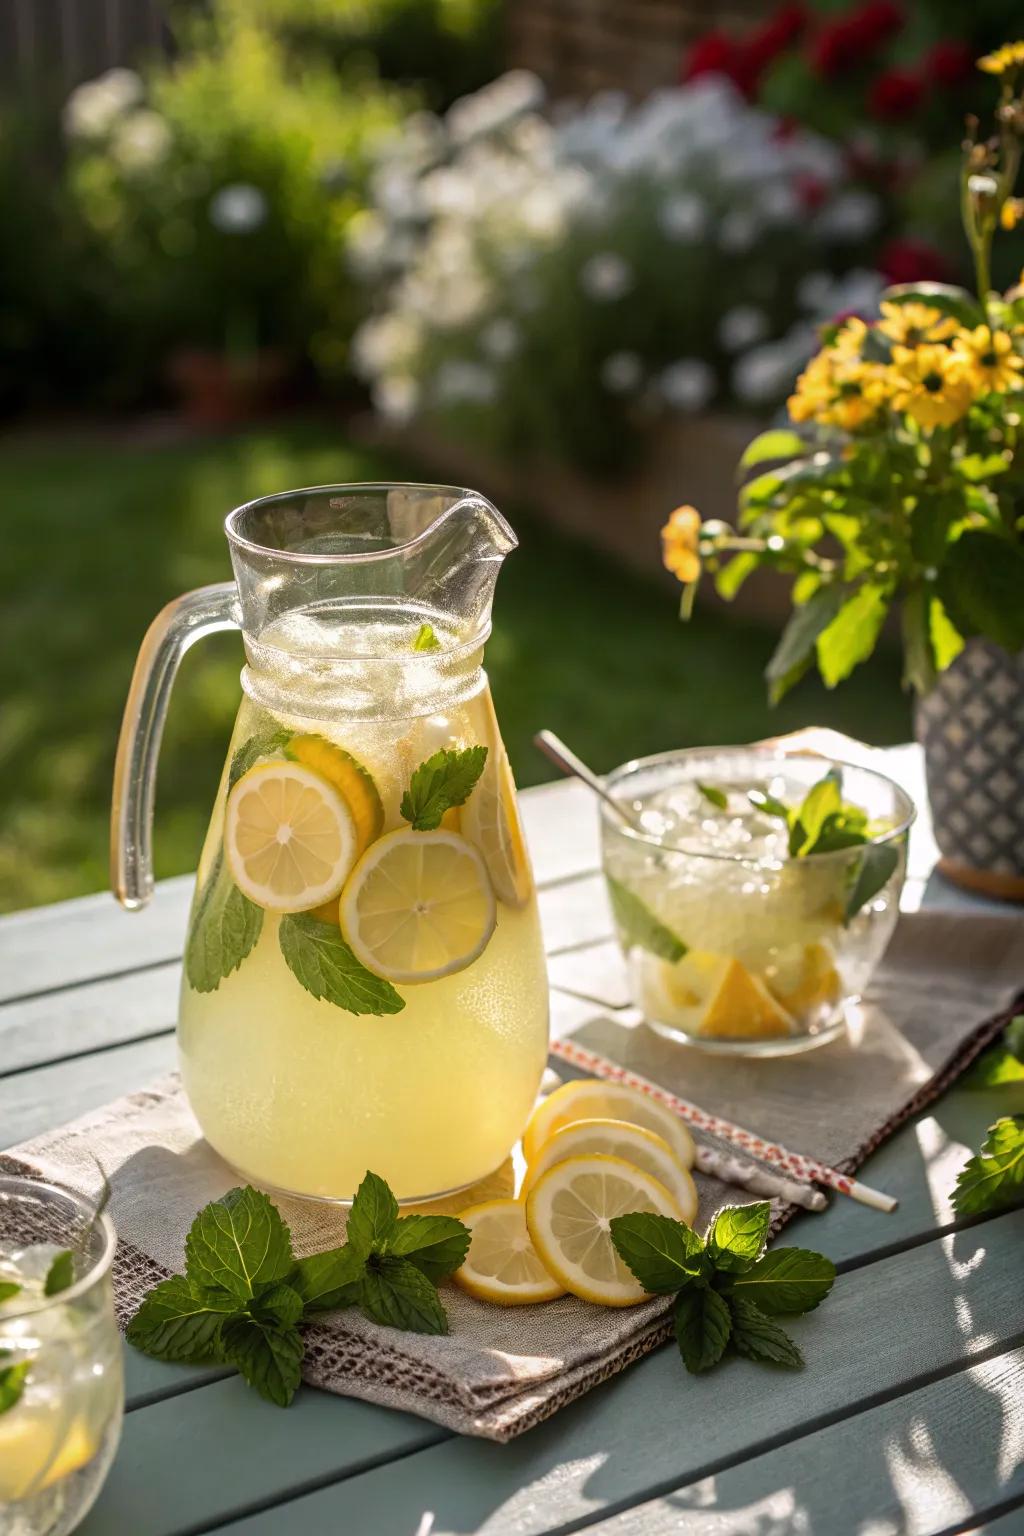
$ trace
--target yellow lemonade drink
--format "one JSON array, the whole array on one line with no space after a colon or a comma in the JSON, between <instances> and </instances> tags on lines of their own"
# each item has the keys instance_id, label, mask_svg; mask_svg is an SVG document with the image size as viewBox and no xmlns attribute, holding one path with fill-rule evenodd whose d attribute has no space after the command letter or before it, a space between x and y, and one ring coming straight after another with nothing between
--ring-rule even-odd
<instances>
[{"instance_id":1,"label":"yellow lemonade drink","mask_svg":"<svg viewBox=\"0 0 1024 1536\"><path fill-rule=\"evenodd\" d=\"M211 1145L246 1178L270 1188L339 1201L352 1198L367 1168L383 1176L402 1200L422 1199L473 1183L501 1165L529 1116L547 1057L547 982L535 893L507 758L499 735L477 644L461 645L441 613L385 602L291 612L249 645L243 699L199 868L182 989L179 1040L184 1080L193 1109Z\"/></svg>"}]
</instances>

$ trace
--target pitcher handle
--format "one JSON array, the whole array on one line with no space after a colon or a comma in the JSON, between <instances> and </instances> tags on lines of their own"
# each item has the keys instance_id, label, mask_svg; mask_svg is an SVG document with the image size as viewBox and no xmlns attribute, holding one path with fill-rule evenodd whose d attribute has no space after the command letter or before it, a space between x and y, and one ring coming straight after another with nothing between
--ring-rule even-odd
<instances>
[{"instance_id":1,"label":"pitcher handle","mask_svg":"<svg viewBox=\"0 0 1024 1536\"><path fill-rule=\"evenodd\" d=\"M115 764L111 820L111 885L117 900L129 911L146 906L153 893L152 832L158 755L173 683L182 658L193 643L208 634L240 627L235 582L224 582L196 589L168 603L149 626L137 658L123 717Z\"/></svg>"}]
</instances>

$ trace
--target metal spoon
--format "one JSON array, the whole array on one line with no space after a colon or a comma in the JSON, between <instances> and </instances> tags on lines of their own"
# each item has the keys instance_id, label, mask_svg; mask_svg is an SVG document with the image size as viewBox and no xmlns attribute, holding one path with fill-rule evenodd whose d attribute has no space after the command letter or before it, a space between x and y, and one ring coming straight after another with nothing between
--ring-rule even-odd
<instances>
[{"instance_id":1,"label":"metal spoon","mask_svg":"<svg viewBox=\"0 0 1024 1536\"><path fill-rule=\"evenodd\" d=\"M602 778L596 774L551 731L543 729L534 736L534 743L544 754L566 777L577 777L591 789L631 830L642 833L644 829L631 809L611 794Z\"/></svg>"}]
</instances>

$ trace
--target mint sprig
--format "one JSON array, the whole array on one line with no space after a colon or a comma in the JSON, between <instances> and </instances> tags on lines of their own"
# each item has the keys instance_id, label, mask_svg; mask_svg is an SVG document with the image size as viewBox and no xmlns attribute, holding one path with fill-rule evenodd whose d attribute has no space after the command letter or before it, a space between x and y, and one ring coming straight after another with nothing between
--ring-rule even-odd
<instances>
[{"instance_id":1,"label":"mint sprig","mask_svg":"<svg viewBox=\"0 0 1024 1536\"><path fill-rule=\"evenodd\" d=\"M24 1390L31 1361L25 1360L5 1367L0 1364L0 1416L13 1408L20 1399ZM9 1351L0 1349L0 1360L9 1355Z\"/></svg>"},{"instance_id":2,"label":"mint sprig","mask_svg":"<svg viewBox=\"0 0 1024 1536\"><path fill-rule=\"evenodd\" d=\"M606 882L613 916L620 933L624 949L639 947L671 963L675 963L687 954L688 945L660 920L639 896L616 878L606 872Z\"/></svg>"},{"instance_id":3,"label":"mint sprig","mask_svg":"<svg viewBox=\"0 0 1024 1536\"><path fill-rule=\"evenodd\" d=\"M1024 1082L1024 1015L1016 1015L1008 1025L999 1040L981 1054L963 1079L963 1085L970 1088L983 1089Z\"/></svg>"},{"instance_id":4,"label":"mint sprig","mask_svg":"<svg viewBox=\"0 0 1024 1536\"><path fill-rule=\"evenodd\" d=\"M16 1282L0 1282L0 1304L3 1304L21 1292L22 1286Z\"/></svg>"},{"instance_id":5,"label":"mint sprig","mask_svg":"<svg viewBox=\"0 0 1024 1536\"><path fill-rule=\"evenodd\" d=\"M1003 1117L990 1127L981 1151L969 1160L959 1174L953 1194L953 1205L959 1215L966 1216L999 1209L1017 1202L1024 1194L1024 1115Z\"/></svg>"},{"instance_id":6,"label":"mint sprig","mask_svg":"<svg viewBox=\"0 0 1024 1536\"><path fill-rule=\"evenodd\" d=\"M342 936L337 925L320 920L309 913L297 913L281 917L278 938L283 958L297 980L313 997L324 1000L352 1014L379 1016L396 1014L404 1009L406 1003L391 982L377 976L360 962Z\"/></svg>"},{"instance_id":7,"label":"mint sprig","mask_svg":"<svg viewBox=\"0 0 1024 1536\"><path fill-rule=\"evenodd\" d=\"M68 1248L57 1254L51 1262L44 1281L44 1295L49 1298L59 1294L70 1287L74 1281L74 1252Z\"/></svg>"},{"instance_id":8,"label":"mint sprig","mask_svg":"<svg viewBox=\"0 0 1024 1536\"><path fill-rule=\"evenodd\" d=\"M718 810L726 810L728 806L728 796L723 790L715 786L699 781L695 781L695 787L703 798Z\"/></svg>"},{"instance_id":9,"label":"mint sprig","mask_svg":"<svg viewBox=\"0 0 1024 1536\"><path fill-rule=\"evenodd\" d=\"M798 1348L774 1319L775 1314L798 1314L814 1309L831 1290L836 1272L831 1260L805 1249L777 1249L765 1253L770 1221L769 1202L756 1202L743 1206L727 1206L718 1212L702 1238L683 1222L649 1213L635 1213L611 1219L611 1235L618 1254L647 1292L676 1295L673 1316L675 1336L685 1367L692 1373L705 1372L720 1361L728 1349L754 1360L797 1368L803 1364Z\"/></svg>"},{"instance_id":10,"label":"mint sprig","mask_svg":"<svg viewBox=\"0 0 1024 1536\"><path fill-rule=\"evenodd\" d=\"M417 831L436 830L447 810L465 803L482 774L489 748L480 744L461 750L442 749L427 759L416 768L400 804L400 814Z\"/></svg>"},{"instance_id":11,"label":"mint sprig","mask_svg":"<svg viewBox=\"0 0 1024 1536\"><path fill-rule=\"evenodd\" d=\"M239 967L255 946L262 930L264 911L239 890L232 879L222 853L218 851L212 870L196 901L185 950L185 971L190 986L197 992L214 992L223 980Z\"/></svg>"},{"instance_id":12,"label":"mint sprig","mask_svg":"<svg viewBox=\"0 0 1024 1536\"><path fill-rule=\"evenodd\" d=\"M268 1402L287 1407L300 1383L304 1346L301 1327L320 1312L355 1305L378 1324L429 1334L447 1333L448 1320L435 1286L463 1263L470 1244L470 1231L454 1217L398 1215L398 1203L384 1180L368 1172L351 1207L345 1246L295 1260L288 1228L268 1196L250 1187L234 1189L199 1212L187 1236L185 1274L170 1277L149 1291L127 1328L128 1342L154 1358L192 1364L221 1363L232 1365ZM23 1389L9 1368L0 1371L0 1413L8 1396Z\"/></svg>"},{"instance_id":13,"label":"mint sprig","mask_svg":"<svg viewBox=\"0 0 1024 1536\"><path fill-rule=\"evenodd\" d=\"M288 743L293 733L283 728L272 726L249 737L234 753L231 760L228 777L228 791L261 759L279 754Z\"/></svg>"},{"instance_id":14,"label":"mint sprig","mask_svg":"<svg viewBox=\"0 0 1024 1536\"><path fill-rule=\"evenodd\" d=\"M414 638L412 648L414 652L430 652L440 649L440 644L431 623L423 623L419 628Z\"/></svg>"}]
</instances>

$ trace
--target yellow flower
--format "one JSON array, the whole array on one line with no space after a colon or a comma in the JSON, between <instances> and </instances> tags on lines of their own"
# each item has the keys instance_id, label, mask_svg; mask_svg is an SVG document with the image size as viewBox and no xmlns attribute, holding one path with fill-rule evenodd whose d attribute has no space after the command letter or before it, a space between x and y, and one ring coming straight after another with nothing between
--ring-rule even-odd
<instances>
[{"instance_id":1,"label":"yellow flower","mask_svg":"<svg viewBox=\"0 0 1024 1536\"><path fill-rule=\"evenodd\" d=\"M954 356L963 367L965 375L977 393L987 393L992 391L1011 392L1024 384L1020 376L1024 361L1014 350L1011 338L1005 331L991 329L986 325L980 325L974 329L960 331L954 343Z\"/></svg>"},{"instance_id":2,"label":"yellow flower","mask_svg":"<svg viewBox=\"0 0 1024 1536\"><path fill-rule=\"evenodd\" d=\"M661 531L664 566L685 585L697 580L700 574L699 537L701 525L701 516L693 506L683 505L674 510Z\"/></svg>"},{"instance_id":3,"label":"yellow flower","mask_svg":"<svg viewBox=\"0 0 1024 1536\"><path fill-rule=\"evenodd\" d=\"M843 358L859 359L868 333L868 328L864 321L855 316L847 319L839 329L830 345L831 352Z\"/></svg>"},{"instance_id":4,"label":"yellow flower","mask_svg":"<svg viewBox=\"0 0 1024 1536\"><path fill-rule=\"evenodd\" d=\"M977 60L977 68L994 75L1002 75L1010 70L1024 65L1024 40L1006 44Z\"/></svg>"},{"instance_id":5,"label":"yellow flower","mask_svg":"<svg viewBox=\"0 0 1024 1536\"><path fill-rule=\"evenodd\" d=\"M878 364L866 363L856 353L849 356L834 345L825 348L812 359L797 381L796 390L788 403L790 417L797 422L810 420L850 432L868 423L886 401L885 370Z\"/></svg>"},{"instance_id":6,"label":"yellow flower","mask_svg":"<svg viewBox=\"0 0 1024 1536\"><path fill-rule=\"evenodd\" d=\"M884 300L881 305L882 319L878 325L878 330L892 341L907 346L914 346L926 342L936 342L946 340L953 336L958 328L955 319L926 304L915 302L902 304Z\"/></svg>"},{"instance_id":7,"label":"yellow flower","mask_svg":"<svg viewBox=\"0 0 1024 1536\"><path fill-rule=\"evenodd\" d=\"M952 425L966 414L973 400L973 388L962 363L943 345L922 345L915 348L895 346L890 374L893 408L908 413L921 427L929 428Z\"/></svg>"},{"instance_id":8,"label":"yellow flower","mask_svg":"<svg viewBox=\"0 0 1024 1536\"><path fill-rule=\"evenodd\" d=\"M1008 197L1002 206L1000 213L1000 222L1003 229L1009 231L1014 230L1024 217L1024 198Z\"/></svg>"}]
</instances>

